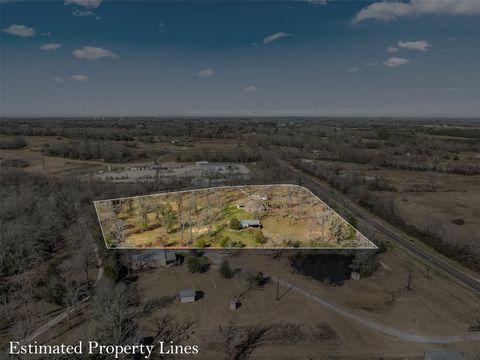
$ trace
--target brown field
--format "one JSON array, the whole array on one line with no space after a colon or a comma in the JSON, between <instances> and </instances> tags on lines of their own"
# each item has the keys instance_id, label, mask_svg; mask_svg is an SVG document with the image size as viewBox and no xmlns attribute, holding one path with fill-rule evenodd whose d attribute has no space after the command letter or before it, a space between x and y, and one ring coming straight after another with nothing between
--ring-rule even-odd
<instances>
[{"instance_id":1,"label":"brown field","mask_svg":"<svg viewBox=\"0 0 480 360\"><path fill-rule=\"evenodd\" d=\"M197 138L193 139L189 138L174 139L161 141L153 143L138 143L140 149L147 151L148 154L162 153L159 158L163 161L175 161L178 153L187 154L191 154L211 152L230 152L236 149L245 147L245 143L239 140L233 141L230 139L205 139Z\"/></svg>"},{"instance_id":2,"label":"brown field","mask_svg":"<svg viewBox=\"0 0 480 360\"><path fill-rule=\"evenodd\" d=\"M241 306L235 311L229 311L228 302L239 293L236 279L222 279L217 270L218 266L214 264L208 272L201 274L192 274L184 267L158 268L140 272L136 284L142 304L168 297L174 297L182 288L192 288L204 292L204 297L194 303L182 304L177 300L155 309L139 318L139 332L146 336L155 333L155 319L168 315L176 321L187 320L192 323L185 332L187 339L183 342L200 345L199 359L209 359L221 357L224 351L220 327L225 328L229 325L241 328L270 327L278 334L263 341L252 353L252 359L269 358L291 359L306 358L330 359L334 357L349 359L395 358L408 359L421 359L425 350L442 348L461 351L472 359L480 352L480 342L468 341L455 344L421 344L392 337L372 330L321 305L296 291L279 286L280 301L276 301L276 285L272 283L261 289L248 291L240 298ZM248 270L263 271L265 275L287 281L329 302L365 319L403 331L419 335L432 336L466 335L469 327L480 317L478 298L462 287L445 279L433 271L426 277L424 267L402 252L393 249L380 257L381 265L373 276L359 281L348 281L342 287L331 287L294 272L288 264L287 258L275 260L251 251L238 252L229 258L231 265ZM65 332L66 322L58 325L43 337L53 343L87 338L88 321L84 319L88 314L88 307L76 319L74 328ZM407 269L413 273L412 292L406 291ZM247 290L244 284L240 286L241 291Z\"/></svg>"},{"instance_id":3,"label":"brown field","mask_svg":"<svg viewBox=\"0 0 480 360\"><path fill-rule=\"evenodd\" d=\"M105 168L107 164L97 161L87 161L70 159L58 157L43 156L41 152L26 148L27 149L6 150L4 149L0 150L0 159L21 159L27 162L29 165L23 169L26 171L34 173L43 173L51 175L62 175L74 172L96 171Z\"/></svg>"},{"instance_id":4,"label":"brown field","mask_svg":"<svg viewBox=\"0 0 480 360\"><path fill-rule=\"evenodd\" d=\"M378 192L379 196L385 196L392 199L400 217L407 223L422 231L432 233L447 241L469 243L475 247L475 239L478 239L478 230L480 226L480 176L467 176L452 174L433 174L426 172L421 172L394 170L380 170L376 171L365 171L368 176L380 176L397 189L397 192ZM427 191L433 175L437 191ZM459 225L451 222L457 219L462 219L465 224Z\"/></svg>"},{"instance_id":5,"label":"brown field","mask_svg":"<svg viewBox=\"0 0 480 360\"><path fill-rule=\"evenodd\" d=\"M342 174L358 174L370 179L378 177L384 180L388 186L392 187L394 191L371 191L372 195L387 199L392 199L396 213L406 224L411 225L423 232L431 233L436 235L445 241L462 244L468 244L479 253L478 232L480 225L480 176L474 175L445 174L420 171L385 169L372 170L369 166L354 163L338 162L322 162L318 162L330 166L338 166ZM461 218L465 224L459 225L451 222Z\"/></svg>"}]
</instances>

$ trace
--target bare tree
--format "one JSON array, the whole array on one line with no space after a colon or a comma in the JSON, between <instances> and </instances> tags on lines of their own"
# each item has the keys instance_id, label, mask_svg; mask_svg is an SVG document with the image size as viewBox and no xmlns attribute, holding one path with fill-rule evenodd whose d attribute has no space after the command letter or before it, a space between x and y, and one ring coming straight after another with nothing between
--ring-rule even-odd
<instances>
[{"instance_id":1,"label":"bare tree","mask_svg":"<svg viewBox=\"0 0 480 360\"><path fill-rule=\"evenodd\" d=\"M132 286L123 283L115 284L107 280L103 280L97 284L93 304L93 319L95 322L95 332L98 339L107 343L123 344L129 342L135 336L136 326L135 320L136 316L135 305L135 292Z\"/></svg>"},{"instance_id":2,"label":"bare tree","mask_svg":"<svg viewBox=\"0 0 480 360\"><path fill-rule=\"evenodd\" d=\"M143 196L136 199L137 201L139 212L142 219L142 225L145 230L148 226L148 214L151 210L150 201L147 196Z\"/></svg>"},{"instance_id":3,"label":"bare tree","mask_svg":"<svg viewBox=\"0 0 480 360\"><path fill-rule=\"evenodd\" d=\"M121 244L124 240L125 236L125 223L123 220L117 219L112 224L111 234L113 241L113 245L117 245Z\"/></svg>"},{"instance_id":4,"label":"bare tree","mask_svg":"<svg viewBox=\"0 0 480 360\"><path fill-rule=\"evenodd\" d=\"M248 359L256 348L262 345L268 336L269 330L267 327L262 326L258 326L243 328L237 328L230 324L224 327L220 326L219 331L222 336L224 344L225 360L244 360Z\"/></svg>"}]
</instances>

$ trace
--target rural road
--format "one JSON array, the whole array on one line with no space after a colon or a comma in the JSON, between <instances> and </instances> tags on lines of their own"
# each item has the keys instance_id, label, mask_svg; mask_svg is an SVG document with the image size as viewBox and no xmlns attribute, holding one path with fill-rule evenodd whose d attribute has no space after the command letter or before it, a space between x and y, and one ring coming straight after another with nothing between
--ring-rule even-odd
<instances>
[{"instance_id":1,"label":"rural road","mask_svg":"<svg viewBox=\"0 0 480 360\"><path fill-rule=\"evenodd\" d=\"M467 341L480 341L480 333L474 333L466 335L454 336L431 336L421 335L404 331L386 326L374 321L365 319L346 310L330 303L322 299L321 297L296 286L284 280L275 280L273 281L279 281L279 284L296 291L306 297L339 314L346 318L354 321L374 331L406 341L418 343L441 344L457 343Z\"/></svg>"},{"instance_id":2,"label":"rural road","mask_svg":"<svg viewBox=\"0 0 480 360\"><path fill-rule=\"evenodd\" d=\"M366 210L359 207L335 195L330 188L329 188L317 178L306 173L296 168L283 160L276 159L282 164L295 173L313 182L323 190L326 194L330 194L329 199L330 203L335 203L345 208L350 212L370 225L378 231L384 234L393 241L409 251L425 262L429 263L433 267L445 273L457 281L468 287L478 294L480 294L480 280L467 274L418 245L407 238L400 233L393 230L376 219Z\"/></svg>"}]
</instances>

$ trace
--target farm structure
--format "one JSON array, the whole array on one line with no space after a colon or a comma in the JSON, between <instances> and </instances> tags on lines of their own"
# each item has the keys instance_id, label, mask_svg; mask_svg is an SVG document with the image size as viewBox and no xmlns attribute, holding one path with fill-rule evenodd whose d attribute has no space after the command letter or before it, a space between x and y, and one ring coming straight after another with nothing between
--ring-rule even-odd
<instances>
[{"instance_id":1,"label":"farm structure","mask_svg":"<svg viewBox=\"0 0 480 360\"><path fill-rule=\"evenodd\" d=\"M242 220L240 221L241 225L241 227L245 229L246 228L261 228L262 226L260 222L261 221L254 219L256 220Z\"/></svg>"},{"instance_id":2,"label":"farm structure","mask_svg":"<svg viewBox=\"0 0 480 360\"><path fill-rule=\"evenodd\" d=\"M132 255L130 259L130 265L133 269L137 270L145 268L149 268L162 267L170 265L176 263L177 259L175 251L159 250L144 250L137 254Z\"/></svg>"},{"instance_id":3,"label":"farm structure","mask_svg":"<svg viewBox=\"0 0 480 360\"><path fill-rule=\"evenodd\" d=\"M116 199L95 201L95 206L107 247L124 248L150 248L173 249L208 248L340 248L377 248L367 238L306 188L295 185L250 185L244 186L217 187Z\"/></svg>"},{"instance_id":4,"label":"farm structure","mask_svg":"<svg viewBox=\"0 0 480 360\"><path fill-rule=\"evenodd\" d=\"M195 302L196 300L196 290L194 289L181 289L178 295L180 302L185 303Z\"/></svg>"}]
</instances>

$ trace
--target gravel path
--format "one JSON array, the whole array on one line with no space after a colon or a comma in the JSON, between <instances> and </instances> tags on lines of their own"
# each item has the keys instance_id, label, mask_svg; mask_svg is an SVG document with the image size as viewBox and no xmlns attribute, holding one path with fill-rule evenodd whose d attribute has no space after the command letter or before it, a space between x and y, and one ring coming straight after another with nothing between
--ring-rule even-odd
<instances>
[{"instance_id":1,"label":"gravel path","mask_svg":"<svg viewBox=\"0 0 480 360\"><path fill-rule=\"evenodd\" d=\"M324 300L317 295L314 294L283 280L279 280L280 284L296 291L306 297L337 313L370 329L380 333L407 341L418 343L441 344L457 343L467 341L480 341L480 333L474 333L465 335L451 336L431 336L416 334L386 326L375 321L365 319L346 310L338 306L332 304Z\"/></svg>"}]
</instances>

